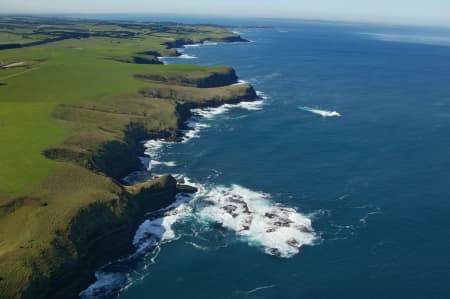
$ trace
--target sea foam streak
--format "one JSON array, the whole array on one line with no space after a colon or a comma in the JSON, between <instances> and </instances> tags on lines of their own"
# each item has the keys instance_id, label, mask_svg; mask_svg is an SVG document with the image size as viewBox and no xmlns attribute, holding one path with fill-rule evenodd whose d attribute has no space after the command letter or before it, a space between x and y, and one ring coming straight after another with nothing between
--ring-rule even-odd
<instances>
[{"instance_id":1,"label":"sea foam streak","mask_svg":"<svg viewBox=\"0 0 450 299\"><path fill-rule=\"evenodd\" d=\"M339 112L335 111L330 111L318 109L307 107L299 107L299 109L316 114L317 114L323 117L340 117L342 116Z\"/></svg>"},{"instance_id":2,"label":"sea foam streak","mask_svg":"<svg viewBox=\"0 0 450 299\"><path fill-rule=\"evenodd\" d=\"M295 209L286 207L272 202L269 195L265 193L256 192L238 185L233 185L229 187L221 186L216 186L203 193L196 196L208 204L198 212L199 216L207 220L219 223L225 228L235 232L239 236L247 240L250 245L254 245L262 247L267 254L288 258L298 253L301 246L306 245L312 245L316 237L311 226L311 220L296 211Z\"/></svg>"}]
</instances>

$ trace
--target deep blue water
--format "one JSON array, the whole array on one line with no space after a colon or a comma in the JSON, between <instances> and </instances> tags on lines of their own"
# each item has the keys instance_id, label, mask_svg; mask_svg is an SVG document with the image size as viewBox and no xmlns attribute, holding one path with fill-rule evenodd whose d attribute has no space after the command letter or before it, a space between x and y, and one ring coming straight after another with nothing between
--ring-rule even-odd
<instances>
[{"instance_id":1,"label":"deep blue water","mask_svg":"<svg viewBox=\"0 0 450 299\"><path fill-rule=\"evenodd\" d=\"M134 283L120 295L121 299L150 298L446 298L450 297L450 31L430 29L290 22L271 23L276 28L239 30L253 43L209 46L190 48L184 51L198 59L169 59L169 63L192 63L202 65L228 65L234 67L241 79L248 81L268 96L261 110L234 109L201 122L210 125L187 143L164 146L158 160L177 162L175 167L155 166L153 173L176 173L184 175L208 188L236 185L271 195L271 201L291 207L310 218L317 237L314 246L301 246L300 253L290 258L279 258L266 254L263 247L235 234L210 225L183 221L173 226L181 238L163 245L153 264L148 257L132 276ZM305 107L341 112L342 117L324 117L299 109Z\"/></svg>"}]
</instances>

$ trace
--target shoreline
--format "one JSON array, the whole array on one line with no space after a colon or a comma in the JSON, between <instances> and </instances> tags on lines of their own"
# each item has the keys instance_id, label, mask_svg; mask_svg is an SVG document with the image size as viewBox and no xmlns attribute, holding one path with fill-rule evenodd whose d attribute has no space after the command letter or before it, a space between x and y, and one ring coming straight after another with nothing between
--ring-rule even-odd
<instances>
[{"instance_id":1,"label":"shoreline","mask_svg":"<svg viewBox=\"0 0 450 299\"><path fill-rule=\"evenodd\" d=\"M153 158L146 154L147 149L146 144L153 142L170 143L188 142L194 136L189 136L189 132L194 132L198 129L190 124L194 118L203 117L198 110L214 109L226 106L232 106L237 107L243 103L254 103L258 101L262 101L265 97L262 92L255 91L252 86L245 81L236 79L235 82L227 86L248 84L250 87L250 97L238 97L220 101L212 99L201 103L194 103L190 102L177 105L176 109L178 113L178 127L175 136L168 136L164 137L165 132L160 132L145 140L139 142L144 145L144 149L140 157L145 157L148 161L148 165L145 165L147 161L140 161L146 170L135 170L121 180L125 183L130 184L131 187L136 184L140 184L160 178L160 176L156 176L143 182L133 182L128 178L140 172L147 172ZM146 244L139 246L132 242L135 250L129 252L127 256L111 260L95 270L95 277L87 287L80 292L80 298L91 298L93 293L98 292L97 285L101 289L105 289L105 282L99 275L104 269L117 264L128 263L133 264L139 262L144 255L149 253L157 248L159 240L151 240L151 244ZM162 208L152 211L146 211L146 216L141 221L140 227L147 221L149 215L160 215L159 219L164 219L164 212L169 212L177 208L178 206L188 202L194 198L191 194L198 192L198 186L187 182L180 184L177 180L177 187L180 192L175 197L173 202ZM111 288L108 292L120 292L120 289ZM139 228L135 230L134 240L136 238ZM119 278L115 277L116 281L122 281L123 277ZM170 173L168 177L174 177ZM113 293L111 297L115 297ZM83 294L88 296L83 297Z\"/></svg>"},{"instance_id":2,"label":"shoreline","mask_svg":"<svg viewBox=\"0 0 450 299\"><path fill-rule=\"evenodd\" d=\"M154 104L168 102L176 108L170 120L176 122L173 128L169 123L157 130L150 126L146 127L144 121L148 116L145 110L136 118L122 127L118 137L110 136L94 151L69 147L63 143L44 149L43 155L61 165L61 170L49 178L53 182L64 181L57 186L71 195L84 189L83 184L95 184L95 191L88 196L81 194L82 203L71 210L67 220L56 231L37 254L27 248L13 251L14 257L4 256L2 262L10 267L15 267L15 259L23 260L25 254L30 267L23 266L24 278L8 277L8 268L4 267L0 277L0 297L13 298L79 298L79 293L95 281L93 274L102 266L121 257L127 256L135 250L131 241L148 212L157 211L173 204L178 194L193 193L193 188L181 185L170 175L127 186L120 182L121 176L142 168L139 158L145 149L141 141L147 139L161 139L178 142L182 140L184 132L189 129L185 122L192 117L191 108L217 107L229 103L238 103L245 100L252 101L257 99L256 93L251 85L233 86L238 80L232 68L217 67L213 68L191 66L182 68L175 67L167 68L167 74L176 75L176 83L161 81L161 78L138 78L139 72L134 72L131 78L143 81L151 81L150 89L142 87L129 96L140 97L132 104L137 105L155 98ZM43 214L56 208L53 202L39 201L48 199L39 193L32 192L33 197L16 197L11 204L1 206L6 216L10 217L23 206L33 203L27 211ZM58 104L55 119L65 120L59 117L76 113L101 115L117 105L121 102L105 101L102 107ZM235 40L243 41L241 37L224 32L212 32L212 36L218 35L217 41L231 42ZM161 72L162 68L154 66L149 73L165 76L166 72ZM72 174L81 176L84 180L73 182L65 177ZM164 98L164 92L176 90L180 96ZM103 134L111 134L115 128L99 127ZM171 53L169 44L163 53ZM187 44L199 42L187 39ZM45 191L44 186L39 185L35 187ZM115 64L129 61L116 60ZM214 38L206 38L199 41L212 40ZM174 41L180 45L185 46L178 40ZM158 91L152 86L158 86Z\"/></svg>"},{"instance_id":3,"label":"shoreline","mask_svg":"<svg viewBox=\"0 0 450 299\"><path fill-rule=\"evenodd\" d=\"M147 211L135 233L132 242L134 250L124 257L112 260L100 267L95 272L95 278L89 286L80 293L81 298L96 298L95 294L100 292L101 296L105 296L113 298L121 292L123 286L128 285L126 278L126 273L114 271L108 272L109 268L113 269L133 267L140 263L147 254L154 254L154 259L160 251L159 246L164 244L166 240L162 238L167 232L160 234L162 222L168 217L176 217L179 207L192 201L195 197L197 193L201 191L202 186L185 180L188 179L183 176L183 183L177 179L177 186L180 192L176 196L173 202L166 206L155 211ZM166 144L187 142L196 136L190 136L189 132L197 131L197 128L193 128L188 125L192 118L203 117L198 110L204 110L206 111L232 105L234 109L238 107L243 103L253 103L263 98L258 97L254 100L246 100L230 103L225 103L214 106L205 105L201 107L191 108L188 113L182 118L186 128L181 128L176 138L153 138L142 141L147 151L147 144L151 143ZM151 224L152 228L156 233L149 238L144 226L149 222L157 222L156 227ZM150 155L144 154L148 159L149 164L154 160ZM147 181L158 179L162 176L156 175ZM132 172L129 176L133 176L137 172ZM173 173L168 175L173 178ZM142 184L138 179L137 184ZM146 169L148 165L143 164ZM172 240L170 237L167 242ZM148 170L138 172L147 172ZM127 182L127 178L123 179Z\"/></svg>"},{"instance_id":4,"label":"shoreline","mask_svg":"<svg viewBox=\"0 0 450 299\"><path fill-rule=\"evenodd\" d=\"M144 145L143 149L137 158L144 156L146 149L144 144L150 141L162 141L166 143L176 143L183 142L188 132L196 130L188 125L189 121L196 116L194 110L201 109L211 109L229 105L237 105L241 103L247 102L251 103L262 99L252 86L239 80L235 80L235 82L223 87L246 84L249 86L249 94L244 97L232 98L224 100L209 100L199 103L195 103L189 102L181 104L177 104L176 109L178 113L178 127L174 135L164 131L152 133L150 137L139 142ZM164 207L159 208L155 210L146 210L145 214L159 213L157 211L171 211L170 207L178 202L178 195L183 196L197 192L196 186L187 184L180 184L177 182L177 196L174 196L173 201L169 203ZM126 254L119 255L114 259L110 259L107 263L100 266L95 269L95 273L115 262L129 259L133 262L137 261L140 256L139 249L133 246L128 250ZM153 177L149 180L142 182L136 182L128 186L130 187L147 183L165 176L172 178L174 177L170 174L159 177ZM89 282L80 294L86 291L97 282L97 278L92 277ZM143 170L136 169L126 177L122 179L123 183L129 183L125 178ZM146 217L138 217L141 219L139 226L145 221ZM138 226L135 228L133 236L137 233ZM246 39L239 42L248 42ZM130 245L133 245L130 239ZM186 46L183 43L182 47ZM186 202L181 200L181 203Z\"/></svg>"}]
</instances>

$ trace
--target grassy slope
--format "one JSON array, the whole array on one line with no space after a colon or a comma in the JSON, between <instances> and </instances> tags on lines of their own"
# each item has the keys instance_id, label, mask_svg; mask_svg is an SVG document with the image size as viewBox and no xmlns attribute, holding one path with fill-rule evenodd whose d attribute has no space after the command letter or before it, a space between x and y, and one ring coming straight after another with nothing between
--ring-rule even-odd
<instances>
[{"instance_id":1,"label":"grassy slope","mask_svg":"<svg viewBox=\"0 0 450 299\"><path fill-rule=\"evenodd\" d=\"M135 78L136 74L177 76L200 80L217 73L228 73L230 69L219 67L199 67L187 65L173 65L169 66L118 62L112 58L125 58L148 51L164 55L174 55L174 49L167 49L163 43L181 38L196 40L220 39L231 35L220 28L171 25L159 30L157 25L145 26L140 24L136 30L113 24L95 24L88 22L78 22L70 25L70 30L78 29L98 32L127 30L135 34L133 38L94 37L79 39L68 39L36 46L0 51L0 60L2 64L24 60L28 65L11 69L0 69L0 179L0 297L15 298L33 286L44 277L50 278L61 271L61 265L68 260L75 260L79 253L72 243L69 232L77 215L94 203L103 203L112 208L114 202L121 201L127 192L101 168L93 173L90 161L97 155L105 155L105 146L113 142L126 147L126 131L130 124L138 124L146 133L163 131L175 135L179 125L178 101L200 101L215 97L225 101L234 97L246 95L248 87L241 86L210 88L180 87ZM15 37L8 36L8 40L0 40L0 44L19 40L22 32L31 32L33 28L52 28L65 25L33 25L27 29L26 20L10 20L0 18L0 39L5 34L1 25L9 23L22 26ZM157 89L177 89L178 96L167 97L151 92ZM114 220L92 219L94 226L103 227ZM29 38L35 40L42 40L49 37L40 33ZM52 150L52 160L46 158L42 152ZM47 21L30 19L35 23ZM9 28L7 35L15 31Z\"/></svg>"},{"instance_id":2,"label":"grassy slope","mask_svg":"<svg viewBox=\"0 0 450 299\"><path fill-rule=\"evenodd\" d=\"M175 66L145 65L121 63L103 58L98 56L99 48L94 51L62 48L56 48L60 45L53 44L51 48L42 46L17 50L4 51L13 53L1 53L3 57L12 56L11 61L19 60L46 59L46 61L33 65L31 71L16 69L18 76L1 80L5 77L0 73L0 81L7 84L0 89L0 114L1 124L0 139L9 146L0 148L0 181L5 182L0 185L0 192L16 193L28 185L47 175L54 170L54 163L45 159L40 153L49 145L59 142L69 136L69 132L61 128L50 117L56 105L81 103L118 94L134 91L147 85L133 78L133 74L141 72L153 72L158 73L173 70L177 72L188 72L193 70L193 66ZM85 41L96 45L97 40ZM63 46L69 42L62 42Z\"/></svg>"}]
</instances>

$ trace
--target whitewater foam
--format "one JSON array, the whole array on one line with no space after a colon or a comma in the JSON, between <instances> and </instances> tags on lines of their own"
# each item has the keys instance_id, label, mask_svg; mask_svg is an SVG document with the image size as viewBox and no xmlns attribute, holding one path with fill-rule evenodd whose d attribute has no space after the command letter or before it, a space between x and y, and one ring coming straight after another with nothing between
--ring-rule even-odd
<instances>
[{"instance_id":1,"label":"whitewater foam","mask_svg":"<svg viewBox=\"0 0 450 299\"><path fill-rule=\"evenodd\" d=\"M233 84L234 85L240 85L246 84L250 83L244 80L237 80L239 81Z\"/></svg>"},{"instance_id":2,"label":"whitewater foam","mask_svg":"<svg viewBox=\"0 0 450 299\"><path fill-rule=\"evenodd\" d=\"M184 59L196 59L199 57L192 55L187 54L183 54L175 58Z\"/></svg>"},{"instance_id":3,"label":"whitewater foam","mask_svg":"<svg viewBox=\"0 0 450 299\"><path fill-rule=\"evenodd\" d=\"M202 118L207 119L211 119L221 114L227 113L229 110L237 108L245 109L251 111L259 110L263 109L264 101L262 100L258 100L256 101L245 101L235 104L225 104L218 107L210 108L205 108L191 109L191 112L195 115L183 123L188 128L182 131L183 135L181 142L185 143L194 138L199 138L201 130L210 127L210 125L201 121ZM157 140L151 140L147 141L144 145L146 148L145 154L151 157L159 157L161 149L164 145L170 144L171 143L162 139Z\"/></svg>"},{"instance_id":4,"label":"whitewater foam","mask_svg":"<svg viewBox=\"0 0 450 299\"><path fill-rule=\"evenodd\" d=\"M189 44L182 46L185 48L193 48L202 46L204 44L198 43L194 44Z\"/></svg>"},{"instance_id":5,"label":"whitewater foam","mask_svg":"<svg viewBox=\"0 0 450 299\"><path fill-rule=\"evenodd\" d=\"M220 43L215 42L205 41L200 45L209 46L215 46L219 44Z\"/></svg>"},{"instance_id":6,"label":"whitewater foam","mask_svg":"<svg viewBox=\"0 0 450 299\"><path fill-rule=\"evenodd\" d=\"M163 146L167 145L171 142L166 141L163 139L153 139L145 142L144 146L146 150L145 150L144 154L149 158L148 166L152 165L151 164L151 159L156 159L160 158Z\"/></svg>"},{"instance_id":7,"label":"whitewater foam","mask_svg":"<svg viewBox=\"0 0 450 299\"><path fill-rule=\"evenodd\" d=\"M147 219L138 228L133 239L133 244L136 249L135 253L124 259L115 261L101 268L96 274L97 281L80 293L82 299L107 298L115 296L135 279L131 274L137 262L145 256L149 256L151 263L155 263L155 259L160 251L160 245L179 239L183 235L183 231L191 231L188 235L193 236L195 241L185 241L198 250L205 251L209 250L209 246L200 245L196 241L203 239L198 233L202 231L201 227L207 228L212 233L210 223L218 223L224 228L234 233L250 245L262 248L267 254L285 258L291 257L298 253L301 247L305 245L312 245L316 237L311 225L311 220L294 209L272 202L269 194L255 191L234 184L230 187L211 185L207 187L190 181L187 177L179 177L180 183L197 188L198 192L194 194L179 193L175 202L168 207L146 214ZM191 220L192 228L184 227L182 232L174 229L176 223L182 222L184 218ZM261 287L248 292L255 292L267 287ZM145 265L143 277L148 272Z\"/></svg>"},{"instance_id":8,"label":"whitewater foam","mask_svg":"<svg viewBox=\"0 0 450 299\"><path fill-rule=\"evenodd\" d=\"M176 51L178 51L180 55L178 56L170 56L158 57L157 59L161 62L166 65L169 64L167 60L176 59L197 59L200 57L193 55L191 55L183 53L184 52L183 49L180 49Z\"/></svg>"},{"instance_id":9,"label":"whitewater foam","mask_svg":"<svg viewBox=\"0 0 450 299\"><path fill-rule=\"evenodd\" d=\"M312 228L310 219L299 213L295 209L271 202L269 194L258 192L237 185L233 185L229 187L221 186L215 186L204 193L197 196L208 204L198 212L199 217L214 222L221 224L224 228L231 230L244 239L251 245L262 247L267 254L274 255L285 258L291 257L299 252L302 245L312 245L316 237Z\"/></svg>"},{"instance_id":10,"label":"whitewater foam","mask_svg":"<svg viewBox=\"0 0 450 299\"><path fill-rule=\"evenodd\" d=\"M256 101L245 101L235 104L225 104L218 107L212 108L193 109L191 110L194 114L202 117L208 119L214 118L215 116L226 113L230 110L232 109L239 108L249 110L259 110L263 109L264 100L258 100Z\"/></svg>"},{"instance_id":11,"label":"whitewater foam","mask_svg":"<svg viewBox=\"0 0 450 299\"><path fill-rule=\"evenodd\" d=\"M210 125L202 121L202 118L207 119L211 119L221 114L226 113L232 109L240 108L250 111L263 110L264 100L268 98L263 92L256 92L263 100L249 101L245 101L235 104L225 104L218 107L210 108L191 109L193 116L184 123L187 128L182 131L181 143L185 143L194 138L199 138L201 130L210 127ZM168 146L173 143L163 139L153 139L144 142L145 152L144 151L145 156L139 158L145 169L150 171L154 166L161 165L172 167L176 166L176 163L172 161L159 161L163 147Z\"/></svg>"},{"instance_id":12,"label":"whitewater foam","mask_svg":"<svg viewBox=\"0 0 450 299\"><path fill-rule=\"evenodd\" d=\"M205 41L201 43L200 43L184 45L184 48L193 48L203 46L215 46L219 44L220 43L215 42Z\"/></svg>"},{"instance_id":13,"label":"whitewater foam","mask_svg":"<svg viewBox=\"0 0 450 299\"><path fill-rule=\"evenodd\" d=\"M250 245L260 247L268 254L284 258L288 258L297 254L303 245L313 245L316 238L309 218L293 209L271 201L269 193L257 192L238 185L234 185L227 187L223 186L194 184L184 177L184 183L195 187L199 190L195 195L189 194L179 194L175 203L164 209L148 214L148 218L137 230L132 244L137 248L137 252L147 252L158 245L180 238L173 228L176 223L183 219L196 219L198 224L217 223L231 231L244 240ZM201 250L207 250L207 247L191 242L187 243Z\"/></svg>"},{"instance_id":14,"label":"whitewater foam","mask_svg":"<svg viewBox=\"0 0 450 299\"><path fill-rule=\"evenodd\" d=\"M176 166L176 162L174 161L168 161L166 162L162 161L152 160L151 159L150 168L157 165L163 165L167 167L174 167Z\"/></svg>"},{"instance_id":15,"label":"whitewater foam","mask_svg":"<svg viewBox=\"0 0 450 299\"><path fill-rule=\"evenodd\" d=\"M191 208L186 203L193 199L193 195L185 194L178 194L175 202L166 208L155 212L150 213L146 216L150 218L142 223L136 232L133 241L133 245L140 251L148 251L148 249L154 247L162 242L166 242L178 238L172 228L173 224L177 222L180 218L189 214Z\"/></svg>"},{"instance_id":16,"label":"whitewater foam","mask_svg":"<svg viewBox=\"0 0 450 299\"><path fill-rule=\"evenodd\" d=\"M343 115L336 111L331 111L318 109L307 107L299 107L299 109L316 114L317 114L323 117L340 117Z\"/></svg>"},{"instance_id":17,"label":"whitewater foam","mask_svg":"<svg viewBox=\"0 0 450 299\"><path fill-rule=\"evenodd\" d=\"M120 291L123 285L126 284L127 278L125 274L120 272L107 272L97 271L95 274L96 282L91 285L86 289L84 291L80 292L79 296L84 299L93 299L112 298L116 296Z\"/></svg>"},{"instance_id":18,"label":"whitewater foam","mask_svg":"<svg viewBox=\"0 0 450 299\"><path fill-rule=\"evenodd\" d=\"M167 65L168 63L168 62L164 60L168 57L161 56L156 58L164 65Z\"/></svg>"},{"instance_id":19,"label":"whitewater foam","mask_svg":"<svg viewBox=\"0 0 450 299\"><path fill-rule=\"evenodd\" d=\"M256 93L258 97L263 99L264 100L270 99L270 97L262 91L256 91Z\"/></svg>"}]
</instances>

